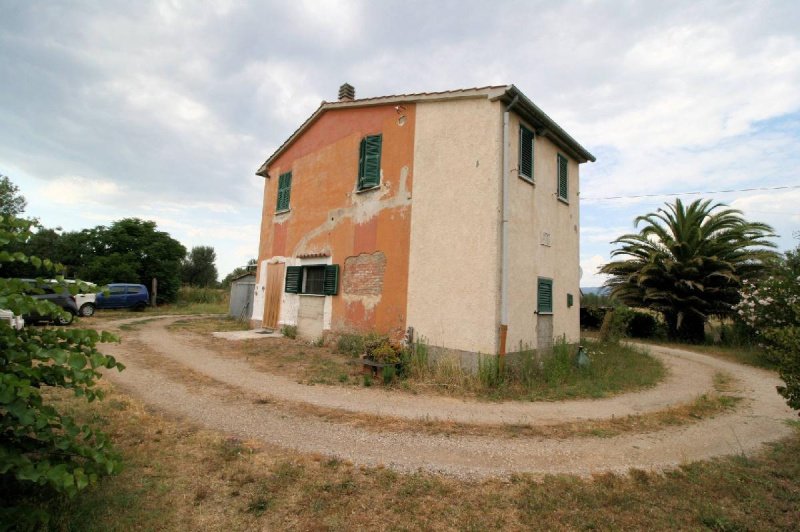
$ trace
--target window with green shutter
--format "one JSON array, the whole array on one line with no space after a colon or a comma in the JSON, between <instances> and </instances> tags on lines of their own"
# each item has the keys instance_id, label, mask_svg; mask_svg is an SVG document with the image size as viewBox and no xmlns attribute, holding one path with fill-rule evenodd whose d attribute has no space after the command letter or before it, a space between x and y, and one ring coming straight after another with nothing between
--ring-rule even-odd
<instances>
[{"instance_id":1,"label":"window with green shutter","mask_svg":"<svg viewBox=\"0 0 800 532\"><path fill-rule=\"evenodd\" d=\"M326 295L336 295L338 292L339 270L339 265L333 264L335 265L328 265L325 267L323 287L323 293Z\"/></svg>"},{"instance_id":2,"label":"window with green shutter","mask_svg":"<svg viewBox=\"0 0 800 532\"><path fill-rule=\"evenodd\" d=\"M553 283L552 279L542 278L538 278L537 297L537 309L540 314L551 314L553 311Z\"/></svg>"},{"instance_id":3,"label":"window with green shutter","mask_svg":"<svg viewBox=\"0 0 800 532\"><path fill-rule=\"evenodd\" d=\"M307 266L288 266L286 270L285 288L285 292L299 294L324 295L338 295L339 273L339 265L309 265Z\"/></svg>"},{"instance_id":4,"label":"window with green shutter","mask_svg":"<svg viewBox=\"0 0 800 532\"><path fill-rule=\"evenodd\" d=\"M276 212L284 211L289 209L290 196L292 177L292 173L290 172L279 175Z\"/></svg>"},{"instance_id":5,"label":"window with green shutter","mask_svg":"<svg viewBox=\"0 0 800 532\"><path fill-rule=\"evenodd\" d=\"M557 170L558 174L557 178L558 198L568 202L568 159L561 154L557 154Z\"/></svg>"},{"instance_id":6,"label":"window with green shutter","mask_svg":"<svg viewBox=\"0 0 800 532\"><path fill-rule=\"evenodd\" d=\"M362 190L378 186L380 182L382 135L375 135L362 138L360 146L359 159L358 190Z\"/></svg>"},{"instance_id":7,"label":"window with green shutter","mask_svg":"<svg viewBox=\"0 0 800 532\"><path fill-rule=\"evenodd\" d=\"M526 127L521 125L519 136L519 175L532 181L534 178L534 133Z\"/></svg>"},{"instance_id":8,"label":"window with green shutter","mask_svg":"<svg viewBox=\"0 0 800 532\"><path fill-rule=\"evenodd\" d=\"M300 293L300 288L303 272L303 267L299 266L288 266L286 269L285 288L285 292L290 293Z\"/></svg>"}]
</instances>

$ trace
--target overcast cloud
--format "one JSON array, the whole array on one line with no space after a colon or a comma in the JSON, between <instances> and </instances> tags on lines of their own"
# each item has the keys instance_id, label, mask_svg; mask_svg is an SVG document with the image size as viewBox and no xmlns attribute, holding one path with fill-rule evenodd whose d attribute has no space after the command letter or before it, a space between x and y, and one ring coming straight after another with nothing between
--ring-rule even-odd
<instances>
[{"instance_id":1,"label":"overcast cloud","mask_svg":"<svg viewBox=\"0 0 800 532\"><path fill-rule=\"evenodd\" d=\"M325 99L334 101L340 83L353 83L359 97L514 83L599 159L581 167L583 287L601 284L594 270L609 258L610 241L631 228L634 216L653 210L669 198L598 199L619 196L800 185L800 39L800 2L763 2L424 2L404 1L340 2L331 0L275 2L46 2L5 0L0 8L0 171L19 185L29 202L28 213L49 225L78 230L132 215L152 220L186 245L214 245L221 276L257 254L263 180L253 174L266 157ZM795 246L792 232L800 228L800 189L716 194L712 197L743 209L747 216L776 226L781 250Z\"/></svg>"}]
</instances>

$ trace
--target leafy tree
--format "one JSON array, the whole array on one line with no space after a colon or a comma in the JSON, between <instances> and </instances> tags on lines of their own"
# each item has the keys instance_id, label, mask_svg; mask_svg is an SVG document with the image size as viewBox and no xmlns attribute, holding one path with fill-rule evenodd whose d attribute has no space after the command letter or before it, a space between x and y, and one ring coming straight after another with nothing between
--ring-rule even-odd
<instances>
[{"instance_id":1,"label":"leafy tree","mask_svg":"<svg viewBox=\"0 0 800 532\"><path fill-rule=\"evenodd\" d=\"M746 282L742 291L742 299L736 307L737 314L753 331L767 351L770 360L776 363L781 377L786 385L777 389L792 408L800 410L800 247L785 255L768 277L755 283Z\"/></svg>"},{"instance_id":2,"label":"leafy tree","mask_svg":"<svg viewBox=\"0 0 800 532\"><path fill-rule=\"evenodd\" d=\"M228 288L233 280L234 279L246 273L255 271L257 263L256 259L253 258L248 260L246 267L237 267L231 272L222 280L221 285L224 288Z\"/></svg>"},{"instance_id":3,"label":"leafy tree","mask_svg":"<svg viewBox=\"0 0 800 532\"><path fill-rule=\"evenodd\" d=\"M167 233L156 229L156 222L130 218L114 221L109 227L101 226L79 232L64 235L59 249L62 256L72 271L80 278L100 284L111 282L137 282L149 287L153 278L158 278L158 298L161 303L174 301L181 283L181 261L186 253L185 247Z\"/></svg>"},{"instance_id":4,"label":"leafy tree","mask_svg":"<svg viewBox=\"0 0 800 532\"><path fill-rule=\"evenodd\" d=\"M740 298L739 291L744 280L754 279L763 273L765 264L775 259L776 254L767 248L775 247L767 238L774 236L772 228L766 224L745 221L741 216L741 212L707 200L696 200L687 207L679 199L656 212L635 218L634 226L644 223L639 233L625 234L613 242L622 246L612 252L612 256L621 258L604 265L600 271L612 276L606 284L615 298L630 306L655 310L663 315L671 338L700 342L704 340L704 324L710 315L728 316Z\"/></svg>"},{"instance_id":5,"label":"leafy tree","mask_svg":"<svg viewBox=\"0 0 800 532\"><path fill-rule=\"evenodd\" d=\"M11 182L7 176L0 175L0 216L10 217L19 215L24 212L27 203L25 198L19 192L19 188Z\"/></svg>"},{"instance_id":6,"label":"leafy tree","mask_svg":"<svg viewBox=\"0 0 800 532\"><path fill-rule=\"evenodd\" d=\"M18 331L0 320L0 522L14 529L32 528L36 521L46 521L47 516L30 503L47 492L73 495L96 481L99 476L116 472L121 465L104 434L87 425L81 425L58 409L57 397L50 392L55 389L67 389L90 401L102 398L102 391L95 388L101 368L122 370L124 365L97 350L98 343L116 340L111 334L67 328L26 327ZM0 216L0 277L4 277L5 267L16 262L31 263L50 278L57 270L50 261L7 250L8 245L29 240L35 222ZM25 294L26 284L20 280L0 278L0 308L7 309L20 316L35 312L43 315L64 312L49 301L36 300Z\"/></svg>"},{"instance_id":7,"label":"leafy tree","mask_svg":"<svg viewBox=\"0 0 800 532\"><path fill-rule=\"evenodd\" d=\"M182 264L182 280L184 284L201 287L207 287L216 285L218 273L215 265L216 255L214 248L210 246L195 246L191 250Z\"/></svg>"}]
</instances>

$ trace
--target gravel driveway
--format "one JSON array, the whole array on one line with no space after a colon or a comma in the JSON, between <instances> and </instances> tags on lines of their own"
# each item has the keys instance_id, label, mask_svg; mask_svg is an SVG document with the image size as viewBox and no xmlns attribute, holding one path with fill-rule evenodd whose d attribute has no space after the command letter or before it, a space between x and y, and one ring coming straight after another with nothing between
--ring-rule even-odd
<instances>
[{"instance_id":1,"label":"gravel driveway","mask_svg":"<svg viewBox=\"0 0 800 532\"><path fill-rule=\"evenodd\" d=\"M718 455L753 453L765 443L793 433L786 420L797 418L774 389L780 381L774 373L678 349L644 346L667 365L669 377L649 390L599 400L489 403L436 396L412 396L378 389L299 384L285 377L259 372L245 362L220 357L211 350L190 343L185 335L168 331L165 327L183 316L166 316L139 325L137 330L121 332L124 343L106 348L128 367L123 373L107 372L114 383L158 409L243 438L253 438L305 452L332 455L361 465L383 465L403 471L422 469L466 477L504 476L515 473L588 475L608 471L622 472L632 468L657 470ZM687 426L671 427L659 431L606 438L583 437L566 439L440 435L404 431L381 433L307 416L297 417L279 402L305 403L346 412L398 418L451 421L473 424L511 424L550 425L573 421L610 418L658 411L687 402L712 389L713 374L722 371L735 378L738 394L746 398L735 411ZM191 382L175 376L176 370L200 377ZM254 401L266 397L278 400L274 402Z\"/></svg>"}]
</instances>

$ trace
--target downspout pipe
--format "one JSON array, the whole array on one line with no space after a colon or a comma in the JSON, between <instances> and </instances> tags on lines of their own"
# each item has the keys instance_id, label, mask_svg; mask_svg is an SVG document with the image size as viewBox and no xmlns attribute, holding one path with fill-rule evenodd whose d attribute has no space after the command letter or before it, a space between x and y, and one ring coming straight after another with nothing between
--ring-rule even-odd
<instances>
[{"instance_id":1,"label":"downspout pipe","mask_svg":"<svg viewBox=\"0 0 800 532\"><path fill-rule=\"evenodd\" d=\"M510 212L509 199L510 177L510 148L509 144L510 136L510 111L518 102L520 96L516 94L503 113L503 124L502 179L502 208L501 231L501 292L500 311L499 344L498 354L500 358L500 365L503 366L506 347L508 325L509 289L509 226Z\"/></svg>"}]
</instances>

